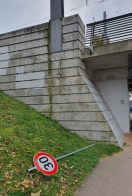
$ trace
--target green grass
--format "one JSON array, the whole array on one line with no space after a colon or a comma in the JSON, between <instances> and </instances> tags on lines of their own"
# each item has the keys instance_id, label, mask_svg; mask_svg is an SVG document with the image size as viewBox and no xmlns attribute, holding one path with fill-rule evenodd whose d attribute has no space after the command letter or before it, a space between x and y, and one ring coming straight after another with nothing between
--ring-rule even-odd
<instances>
[{"instance_id":1,"label":"green grass","mask_svg":"<svg viewBox=\"0 0 132 196\"><path fill-rule=\"evenodd\" d=\"M100 158L120 151L119 147L112 145L99 144L91 148L74 155L61 160L59 163L59 169L58 173L52 176L46 176L39 172L35 170L31 172L27 172L28 168L33 166L32 158L33 159L34 154L40 151L44 151L50 154L55 157L58 157L91 144L91 142L85 139L83 139L65 129L57 123L43 116L29 107L22 103L0 92L0 180L1 178L0 187L0 195L5 196L27 196L33 195L30 193L37 193L41 191L40 196L72 196L77 188L79 187L82 181L93 169L97 164Z\"/></svg>"}]
</instances>

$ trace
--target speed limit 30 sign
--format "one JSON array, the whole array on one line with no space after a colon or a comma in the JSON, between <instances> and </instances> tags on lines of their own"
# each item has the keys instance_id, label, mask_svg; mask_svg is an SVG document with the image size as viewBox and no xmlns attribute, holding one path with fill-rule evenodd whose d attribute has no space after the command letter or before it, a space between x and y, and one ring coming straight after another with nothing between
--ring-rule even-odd
<instances>
[{"instance_id":1,"label":"speed limit 30 sign","mask_svg":"<svg viewBox=\"0 0 132 196\"><path fill-rule=\"evenodd\" d=\"M43 174L47 175L51 175L55 174L58 170L58 166L57 162L52 156L47 153L43 152L38 152L38 153L34 155L33 161L35 166L37 170L42 172Z\"/></svg>"}]
</instances>

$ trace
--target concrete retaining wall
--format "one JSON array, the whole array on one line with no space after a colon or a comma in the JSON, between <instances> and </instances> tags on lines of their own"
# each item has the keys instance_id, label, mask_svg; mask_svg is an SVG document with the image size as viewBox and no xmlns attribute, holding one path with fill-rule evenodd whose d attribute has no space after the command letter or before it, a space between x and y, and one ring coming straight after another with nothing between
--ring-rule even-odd
<instances>
[{"instance_id":1,"label":"concrete retaining wall","mask_svg":"<svg viewBox=\"0 0 132 196\"><path fill-rule=\"evenodd\" d=\"M0 36L0 89L9 95L13 96L34 108L41 113L46 115L59 122L60 124L78 134L86 137L92 140L100 140L100 141L117 143L117 139L116 134L114 135L108 120L112 120L110 110L104 100L97 88L93 80L93 69L83 63L81 56L85 41L84 42L85 37L84 26L79 16L75 15L62 19L62 38L63 42L62 45L63 51L58 53L50 53L49 49L50 39L50 32L49 23L44 24L10 33L6 34ZM122 140L119 139L118 143L122 146Z\"/></svg>"}]
</instances>

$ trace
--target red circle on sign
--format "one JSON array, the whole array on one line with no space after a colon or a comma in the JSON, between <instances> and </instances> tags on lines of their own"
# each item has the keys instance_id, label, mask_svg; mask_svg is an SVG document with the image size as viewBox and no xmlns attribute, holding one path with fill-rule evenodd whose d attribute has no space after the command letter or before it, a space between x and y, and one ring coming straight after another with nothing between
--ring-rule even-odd
<instances>
[{"instance_id":1,"label":"red circle on sign","mask_svg":"<svg viewBox=\"0 0 132 196\"><path fill-rule=\"evenodd\" d=\"M50 154L43 152L38 152L38 153L34 155L33 161L35 166L36 166L37 170L42 172L43 174L47 175L51 175L55 174L58 170L58 166L57 162ZM53 168L52 170L51 168L49 172L48 169L48 168L50 164ZM40 159L43 159L44 158L47 160L43 162L40 162ZM41 167L43 164L44 168Z\"/></svg>"}]
</instances>

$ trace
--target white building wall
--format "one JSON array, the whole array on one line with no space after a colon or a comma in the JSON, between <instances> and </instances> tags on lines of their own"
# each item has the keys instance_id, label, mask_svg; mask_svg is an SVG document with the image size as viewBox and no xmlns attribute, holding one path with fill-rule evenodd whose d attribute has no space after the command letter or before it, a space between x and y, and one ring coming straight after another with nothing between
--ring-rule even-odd
<instances>
[{"instance_id":1,"label":"white building wall","mask_svg":"<svg viewBox=\"0 0 132 196\"><path fill-rule=\"evenodd\" d=\"M129 133L130 131L130 119L129 102L128 87L127 80L125 79L121 79L119 80L114 80L100 81L96 81L96 84L101 93L105 100L108 106L111 110L117 121L124 132L125 133Z\"/></svg>"}]
</instances>

